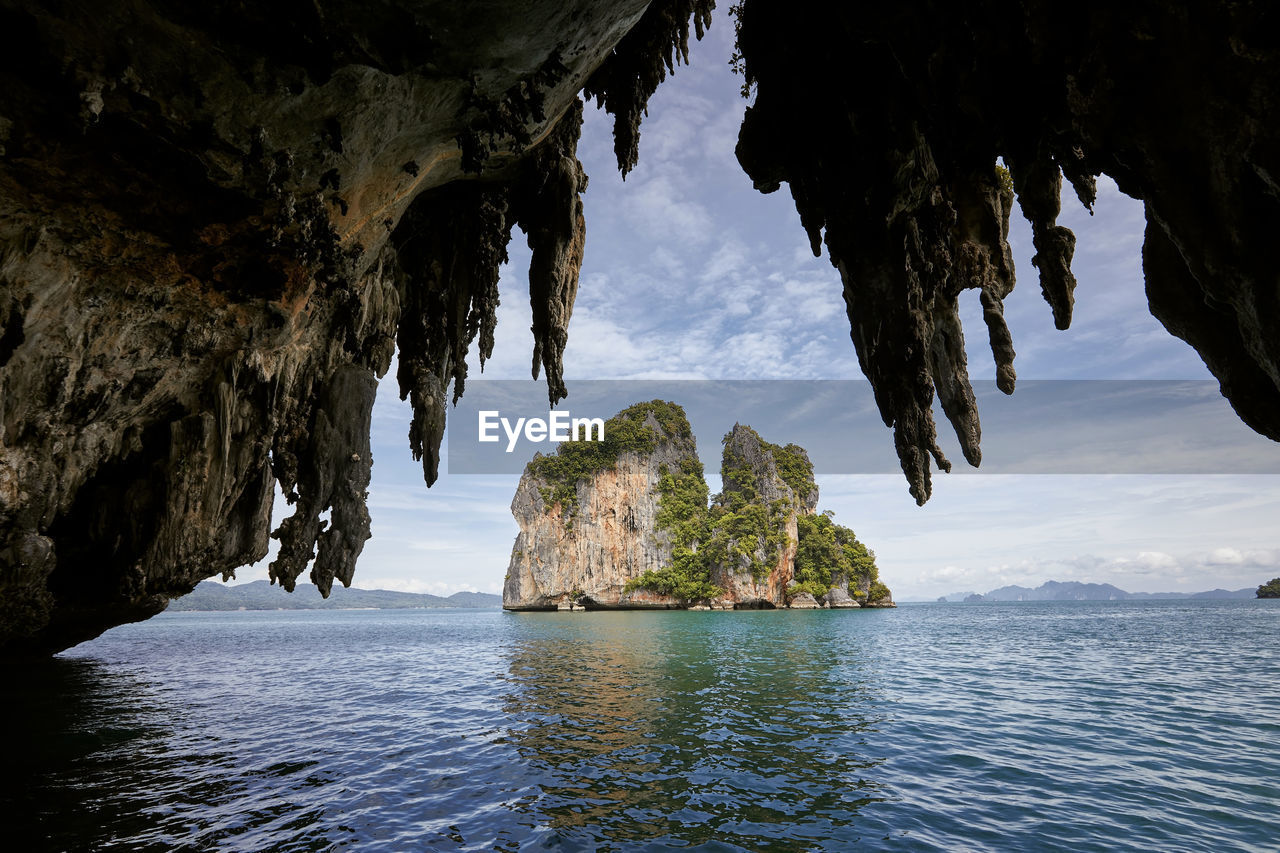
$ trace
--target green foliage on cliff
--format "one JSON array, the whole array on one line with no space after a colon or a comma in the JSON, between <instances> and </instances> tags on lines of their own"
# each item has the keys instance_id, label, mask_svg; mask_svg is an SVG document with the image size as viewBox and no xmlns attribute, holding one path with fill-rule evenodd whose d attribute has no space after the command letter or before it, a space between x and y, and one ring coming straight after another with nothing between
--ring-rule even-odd
<instances>
[{"instance_id":1,"label":"green foliage on cliff","mask_svg":"<svg viewBox=\"0 0 1280 853\"><path fill-rule=\"evenodd\" d=\"M762 451L772 455L779 477L800 499L813 489L813 468L804 449L793 443L782 446L766 441L751 427L738 424L738 428L751 434L758 443ZM728 499L742 501L755 499L757 493L754 474L748 461L731 453L728 444L734 432L730 431L722 439L725 451L722 462L722 478L726 483L725 493Z\"/></svg>"},{"instance_id":2,"label":"green foliage on cliff","mask_svg":"<svg viewBox=\"0 0 1280 853\"><path fill-rule=\"evenodd\" d=\"M740 87L740 94L745 99L749 99L754 80L747 71L746 62L740 47L741 19L744 3L739 1L729 6L729 13L734 22L734 46L729 62L732 72L744 78L743 82Z\"/></svg>"},{"instance_id":3,"label":"green foliage on cliff","mask_svg":"<svg viewBox=\"0 0 1280 853\"><path fill-rule=\"evenodd\" d=\"M994 168L995 172L996 181L1002 192L1010 195L1014 195L1014 187L1011 175L1007 168L997 163Z\"/></svg>"},{"instance_id":4,"label":"green foliage on cliff","mask_svg":"<svg viewBox=\"0 0 1280 853\"><path fill-rule=\"evenodd\" d=\"M647 421L651 415L664 434L671 439L690 439L693 434L682 406L667 401L653 400L630 406L606 421L603 441L577 441L560 444L556 453L535 458L529 463L528 471L544 481L539 491L548 509L559 503L563 512L570 516L576 514L578 507L577 487L580 481L588 481L601 471L614 468L619 457L625 452L648 453L656 449L660 436Z\"/></svg>"},{"instance_id":5,"label":"green foliage on cliff","mask_svg":"<svg viewBox=\"0 0 1280 853\"><path fill-rule=\"evenodd\" d=\"M673 543L671 563L658 570L649 570L628 582L625 590L630 592L640 588L648 589L686 601L714 598L722 595L722 590L710 582L710 562L698 544L708 536L707 488L701 463L691 458L682 459L680 471L673 472L663 466L659 483L659 506L655 521L657 529L668 532Z\"/></svg>"},{"instance_id":6,"label":"green foliage on cliff","mask_svg":"<svg viewBox=\"0 0 1280 853\"><path fill-rule=\"evenodd\" d=\"M767 444L767 447L773 454L780 477L795 493L798 498L802 498L813 489L813 467L804 450L793 442L784 446Z\"/></svg>"},{"instance_id":7,"label":"green foliage on cliff","mask_svg":"<svg viewBox=\"0 0 1280 853\"><path fill-rule=\"evenodd\" d=\"M847 580L851 595L856 595L855 590L870 585L873 590L878 582L878 573L873 552L858 540L851 529L833 522L830 511L815 515L799 516L797 520L798 540L794 577L800 591L808 592L818 598L826 594L843 578Z\"/></svg>"},{"instance_id":8,"label":"green foliage on cliff","mask_svg":"<svg viewBox=\"0 0 1280 853\"><path fill-rule=\"evenodd\" d=\"M681 461L680 471L672 473L665 465L661 470L659 485L659 506L655 521L658 529L668 531L676 542L691 542L705 537L706 530L708 489L704 477L703 466L696 459L686 458Z\"/></svg>"},{"instance_id":9,"label":"green foliage on cliff","mask_svg":"<svg viewBox=\"0 0 1280 853\"><path fill-rule=\"evenodd\" d=\"M796 506L785 497L764 503L751 464L728 444L733 433L725 435L722 465L723 493L713 497L710 507L701 464L691 458L683 461L679 471L661 470L656 528L671 535L672 561L658 570L649 570L628 583L625 590L647 589L689 602L719 597L724 592L710 581L713 568L721 566L732 572L749 572L758 584L767 581L788 546L787 520L798 510L799 499L814 489L812 467L803 449L793 444L781 446L764 441L748 427L740 427L751 432L763 452L771 453L780 477L797 497ZM874 554L848 528L834 523L830 513L796 516L798 537L793 592L805 591L820 599L834 587L847 584L850 596L871 601L889 596L889 591L879 580Z\"/></svg>"},{"instance_id":10,"label":"green foliage on cliff","mask_svg":"<svg viewBox=\"0 0 1280 853\"><path fill-rule=\"evenodd\" d=\"M750 465L744 459L728 454L727 449L722 459L721 474L723 491L714 498L715 503L736 509L758 498ZM725 441L730 437L726 434Z\"/></svg>"},{"instance_id":11,"label":"green foliage on cliff","mask_svg":"<svg viewBox=\"0 0 1280 853\"><path fill-rule=\"evenodd\" d=\"M685 602L714 598L722 595L722 590L711 583L706 575L706 564L699 553L687 546L678 545L673 548L671 563L657 570L648 570L639 577L628 582L625 589L629 592L642 588L662 594L670 595Z\"/></svg>"},{"instance_id":12,"label":"green foliage on cliff","mask_svg":"<svg viewBox=\"0 0 1280 853\"><path fill-rule=\"evenodd\" d=\"M1280 598L1280 576L1258 587L1256 593L1256 597L1260 599L1265 598Z\"/></svg>"},{"instance_id":13,"label":"green foliage on cliff","mask_svg":"<svg viewBox=\"0 0 1280 853\"><path fill-rule=\"evenodd\" d=\"M711 535L703 549L709 565L723 565L739 571L745 568L757 583L764 581L776 565L779 551L786 546L785 515L779 516L759 502L747 502L740 500L740 493L733 493L730 497L735 499L730 506L721 505L713 506L709 512Z\"/></svg>"},{"instance_id":14,"label":"green foliage on cliff","mask_svg":"<svg viewBox=\"0 0 1280 853\"><path fill-rule=\"evenodd\" d=\"M848 561L835 539L834 526L828 514L797 517L798 542L793 579L797 585L797 591L807 592L819 599L832 589L833 574L842 571L850 575Z\"/></svg>"}]
</instances>

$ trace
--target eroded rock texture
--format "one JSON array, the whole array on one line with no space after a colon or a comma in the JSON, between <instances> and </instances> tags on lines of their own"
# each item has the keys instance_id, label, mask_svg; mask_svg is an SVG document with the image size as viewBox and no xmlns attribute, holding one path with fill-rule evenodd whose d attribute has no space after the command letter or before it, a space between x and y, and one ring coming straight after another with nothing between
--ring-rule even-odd
<instances>
[{"instance_id":1,"label":"eroded rock texture","mask_svg":"<svg viewBox=\"0 0 1280 853\"><path fill-rule=\"evenodd\" d=\"M657 519L660 503L659 482L665 470L678 470L685 461L698 461L695 443L685 421L683 431L665 429L651 413L640 422L657 436L651 451L625 451L610 465L575 483L576 506L571 508L550 497L549 482L530 467L523 474L510 508L521 529L514 544L503 591L504 608L515 610L538 610L575 607L640 609L683 607L675 597L642 589L628 590L626 584L647 570L656 570L671 562L673 541L669 532L658 528Z\"/></svg>"},{"instance_id":2,"label":"eroded rock texture","mask_svg":"<svg viewBox=\"0 0 1280 853\"><path fill-rule=\"evenodd\" d=\"M575 101L558 125L513 169L507 181L450 184L422 195L409 210L392 236L402 274L399 290L402 308L397 339L400 349L398 376L402 397L410 398L414 412L409 438L414 457L422 460L427 484L436 482L448 402L456 402L465 390L466 355L478 335L481 366L492 353L499 297L497 283L514 224L525 230L532 253L529 277L535 344L532 373L535 379L545 366L551 407L566 395L561 363L585 245L585 220L579 196L588 181L574 153L582 120L582 103Z\"/></svg>"},{"instance_id":3,"label":"eroded rock texture","mask_svg":"<svg viewBox=\"0 0 1280 853\"><path fill-rule=\"evenodd\" d=\"M266 554L274 483L296 506L275 532L282 545L271 576L290 589L307 566L320 589L349 579L367 533L368 421L375 381L401 348L400 386L415 408L409 441L432 480L449 396L461 389L467 348L492 346L496 272L513 226L533 245L534 372L545 371L552 401L564 394L560 364L583 251L582 172L573 153L581 92L616 115L615 148L624 174L636 161L638 128L649 96L708 22L712 0L527 0L242 3L133 0L116 3L0 1L0 649L49 652L161 609L167 597ZM1001 316L1014 276L1004 235L1015 197L1032 224L1042 289L1060 328L1071 321L1073 236L1055 223L1063 173L1086 205L1102 171L1147 205L1144 263L1152 312L1202 354L1241 417L1259 432L1280 439L1280 297L1271 247L1280 212L1276 13L1268 3L996 0L981 3L821 4L811 0L745 0L740 9L742 62L757 93L742 130L737 156L761 190L788 183L816 252L824 243L843 280L853 340L918 502L929 497L930 457L945 469L928 406L937 392L971 463L979 462L980 426L967 376L956 294L978 288L1003 390L1014 388L1012 337Z\"/></svg>"},{"instance_id":4,"label":"eroded rock texture","mask_svg":"<svg viewBox=\"0 0 1280 853\"><path fill-rule=\"evenodd\" d=\"M1032 228L1041 288L1060 330L1070 324L1076 282L1070 270L1075 236L1055 222L1064 174L1083 205L1093 205L1095 176L1106 172L1128 194L1146 202L1144 265L1151 310L1169 329L1199 350L1239 415L1258 432L1280 440L1280 290L1269 236L1280 222L1280 127L1273 114L1280 84L1277 10L1267 3L1059 3L1022 0L970 3L828 4L805 0L745 0L739 10L741 64L756 93L741 130L737 157L758 188L768 193L787 182L816 255L824 244L843 281L853 341L918 503L930 497L930 456L946 471L930 410L935 390L970 462L978 465L980 429L967 370L955 298L962 289L979 289L1002 391L1013 392L1012 338L1002 318L1002 301L1014 284L1006 235L1014 193ZM1012 187L996 169L997 157L1007 164Z\"/></svg>"},{"instance_id":5,"label":"eroded rock texture","mask_svg":"<svg viewBox=\"0 0 1280 853\"><path fill-rule=\"evenodd\" d=\"M244 4L236 2L19 3L0 0L0 642L8 652L57 650L93 636L114 624L151 615L200 580L263 558L272 534L282 543L270 576L290 590L305 570L326 595L335 578L348 584L368 533L369 423L375 385L400 347L400 386L414 405L410 444L433 480L448 398L463 391L465 355L477 338L483 356L492 349L497 275L513 225L524 231L533 250L534 372L545 371L552 401L564 396L561 362L584 246L583 173L574 153L581 117L578 93L636 23L683 45L691 11L678 2L445 2ZM272 486L278 483L295 508L271 533ZM594 85L597 96L623 103L619 83Z\"/></svg>"},{"instance_id":6,"label":"eroded rock texture","mask_svg":"<svg viewBox=\"0 0 1280 853\"><path fill-rule=\"evenodd\" d=\"M724 438L721 473L724 489L709 505L702 467L684 411L670 402L653 401L634 405L607 422L606 443L599 448L563 444L553 457L537 456L526 468L510 507L519 526L504 586L503 607L512 610L587 609L735 609L894 606L888 589L879 583L873 591L874 571L830 570L836 559L806 585L796 583L800 517L813 517L819 495L807 454L796 445L772 446L746 425L737 425ZM837 556L833 537L824 559Z\"/></svg>"},{"instance_id":7,"label":"eroded rock texture","mask_svg":"<svg viewBox=\"0 0 1280 853\"><path fill-rule=\"evenodd\" d=\"M724 592L711 606L738 608L782 607L788 604L788 586L793 579L798 539L797 516L813 514L817 505L818 489L812 478L812 466L798 483L788 484L782 477L773 451L750 426L736 424L724 440L721 469L723 489L713 503L723 510L745 510L754 505L764 512L763 531L750 530L745 536L735 536L726 530L724 556L714 561L710 568L710 581ZM796 447L807 465L808 455Z\"/></svg>"},{"instance_id":8,"label":"eroded rock texture","mask_svg":"<svg viewBox=\"0 0 1280 853\"><path fill-rule=\"evenodd\" d=\"M699 40L710 23L715 0L661 0L654 3L635 28L628 33L585 85L584 94L615 117L614 138L618 166L624 178L637 163L639 155L639 129L649 99L678 62L688 62L690 24Z\"/></svg>"}]
</instances>

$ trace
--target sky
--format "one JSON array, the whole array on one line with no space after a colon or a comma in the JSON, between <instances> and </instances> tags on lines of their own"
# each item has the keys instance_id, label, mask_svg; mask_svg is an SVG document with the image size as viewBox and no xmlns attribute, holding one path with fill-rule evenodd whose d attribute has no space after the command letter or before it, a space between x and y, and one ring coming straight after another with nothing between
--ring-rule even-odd
<instances>
[{"instance_id":1,"label":"sky","mask_svg":"<svg viewBox=\"0 0 1280 853\"><path fill-rule=\"evenodd\" d=\"M814 259L786 188L767 196L756 192L732 155L746 102L728 65L733 28L721 13L702 42L691 45L691 59L654 94L641 129L640 164L622 181L612 151L612 118L589 103L578 154L591 178L584 200L587 223L586 253L564 361L569 397L561 407L573 409L575 380L862 379L849 335L839 277L826 258ZM1255 586L1280 573L1280 474L989 474L982 476L935 475L933 498L917 508L901 474L819 474L820 508L829 509L876 553L882 577L901 601L965 591L985 592L1008 583L1034 587L1047 580L1107 582L1131 591L1188 591ZM1092 216L1066 191L1060 221L1078 236L1073 268L1079 282L1072 329L1059 333L1039 292L1028 225L1015 210L1010 237L1019 282L1004 311L1014 339L1018 379L1213 379L1194 350L1168 334L1147 310L1141 267L1143 210L1103 177ZM393 368L381 382L373 416L374 467L369 502L374 531L358 564L354 586L446 594L465 589L499 593L517 530L509 508L518 476L448 473L428 490L408 449L409 407L398 398ZM528 249L517 231L501 279L495 350L483 378L528 381L533 340L527 287ZM977 293L967 290L961 297L970 373L975 380L995 378ZM719 436L696 431L711 490L716 491ZM236 583L266 578L268 559L237 571ZM892 432L856 438L879 443L892 459ZM291 510L278 498L274 523ZM765 439L784 444L795 439L766 433ZM481 378L474 352L469 376ZM937 411L940 434L950 429Z\"/></svg>"}]
</instances>

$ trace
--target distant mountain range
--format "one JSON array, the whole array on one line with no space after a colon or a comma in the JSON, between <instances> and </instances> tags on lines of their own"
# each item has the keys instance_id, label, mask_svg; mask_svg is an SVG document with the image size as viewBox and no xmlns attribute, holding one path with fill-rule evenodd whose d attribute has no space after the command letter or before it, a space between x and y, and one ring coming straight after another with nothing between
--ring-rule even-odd
<instances>
[{"instance_id":1,"label":"distant mountain range","mask_svg":"<svg viewBox=\"0 0 1280 853\"><path fill-rule=\"evenodd\" d=\"M300 610L329 609L385 609L500 608L503 600L499 595L474 592L459 592L447 597L385 590L350 589L335 585L329 599L323 599L315 586L299 584L292 594L264 579L241 585L229 586L209 581L201 582L192 593L172 601L167 609L171 611Z\"/></svg>"},{"instance_id":2,"label":"distant mountain range","mask_svg":"<svg viewBox=\"0 0 1280 853\"><path fill-rule=\"evenodd\" d=\"M1236 590L1217 589L1194 593L1168 592L1149 593L1141 592L1128 592L1109 584L1048 581L1035 589L1015 585L1005 586L983 594L972 592L954 593L937 598L942 602L983 602L1148 600L1199 599L1250 599L1255 597L1256 589L1252 587Z\"/></svg>"}]
</instances>

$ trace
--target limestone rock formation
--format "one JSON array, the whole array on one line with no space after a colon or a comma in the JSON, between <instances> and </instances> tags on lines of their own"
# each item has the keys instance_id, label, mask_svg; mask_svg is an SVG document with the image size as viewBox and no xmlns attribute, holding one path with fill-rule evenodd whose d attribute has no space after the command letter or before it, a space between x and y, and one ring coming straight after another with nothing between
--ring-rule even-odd
<instances>
[{"instance_id":1,"label":"limestone rock formation","mask_svg":"<svg viewBox=\"0 0 1280 853\"><path fill-rule=\"evenodd\" d=\"M724 592L712 604L727 607L779 607L788 605L788 585L792 583L798 542L798 516L813 514L818 500L818 489L813 480L812 466L805 451L794 444L783 448L767 443L750 427L738 423L725 437L721 471L723 490L712 502L709 545L715 551L710 566L710 582Z\"/></svg>"},{"instance_id":2,"label":"limestone rock formation","mask_svg":"<svg viewBox=\"0 0 1280 853\"><path fill-rule=\"evenodd\" d=\"M687 420L680 406L657 400L632 406L607 421L604 445L564 444L554 456L538 456L527 466L511 506L519 527L504 587L504 608L515 610L664 608L729 609L893 606L888 590L876 578L873 555L849 531L814 513L819 495L808 458L802 447L770 445L748 426L738 424L724 439L722 474L724 489L707 507L707 487Z\"/></svg>"},{"instance_id":3,"label":"limestone rock formation","mask_svg":"<svg viewBox=\"0 0 1280 853\"><path fill-rule=\"evenodd\" d=\"M656 570L671 562L673 544L670 532L659 528L660 482L664 473L692 463L702 470L684 411L658 401L634 406L605 422L606 448L563 445L558 456L538 456L525 470L510 507L520 527L504 583L503 602L507 609L606 608L666 608L683 606L676 597L643 589L627 589L629 582L648 570ZM558 465L571 456L592 456L580 465Z\"/></svg>"}]
</instances>

